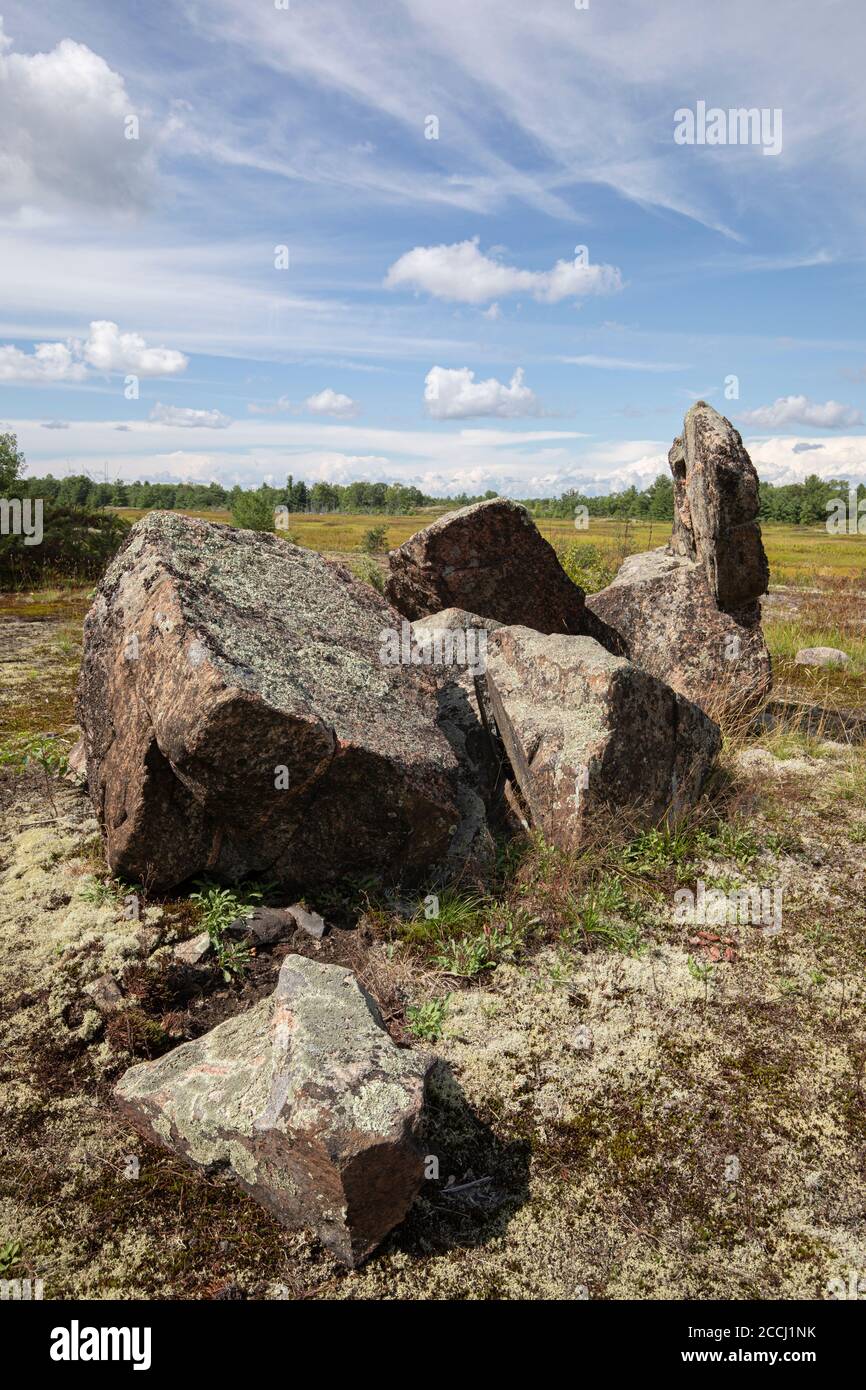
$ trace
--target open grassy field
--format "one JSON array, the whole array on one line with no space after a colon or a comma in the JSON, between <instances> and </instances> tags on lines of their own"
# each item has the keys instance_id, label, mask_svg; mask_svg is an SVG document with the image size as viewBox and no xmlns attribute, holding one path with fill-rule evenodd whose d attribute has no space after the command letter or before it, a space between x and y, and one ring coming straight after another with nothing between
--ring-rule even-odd
<instances>
[{"instance_id":1,"label":"open grassy field","mask_svg":"<svg viewBox=\"0 0 866 1390\"><path fill-rule=\"evenodd\" d=\"M823 526L801 527L767 523L762 529L770 565L771 583L808 586L817 581L862 579L866 586L866 535L830 535ZM405 516L333 514L295 514L289 518L289 534L301 545L328 553L347 553L357 550L366 531L383 525L386 532L386 549L393 548L446 512L447 508L432 509ZM619 563L626 554L647 550L665 543L670 534L670 523L591 518L587 530L577 530L570 521L538 519L539 530L556 547L575 542L594 545L606 560ZM232 520L228 511L188 511L188 515L227 524ZM126 519L133 522L145 514L141 509L115 509Z\"/></svg>"}]
</instances>

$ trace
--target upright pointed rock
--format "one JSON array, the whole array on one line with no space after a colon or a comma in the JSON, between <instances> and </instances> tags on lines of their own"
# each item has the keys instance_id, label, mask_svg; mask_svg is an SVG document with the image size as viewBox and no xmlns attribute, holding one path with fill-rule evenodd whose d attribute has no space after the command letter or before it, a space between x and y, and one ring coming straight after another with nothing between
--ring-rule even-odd
<instances>
[{"instance_id":1,"label":"upright pointed rock","mask_svg":"<svg viewBox=\"0 0 866 1390\"><path fill-rule=\"evenodd\" d=\"M760 627L760 597L767 589L768 567L758 522L758 477L739 434L729 422L704 402L697 402L686 414L682 436L675 440L668 456L674 483L674 526L669 546L627 558L609 587L587 598L587 606L618 635L623 654L726 725L748 719L766 700L772 685L770 656Z\"/></svg>"},{"instance_id":2,"label":"upright pointed rock","mask_svg":"<svg viewBox=\"0 0 866 1390\"><path fill-rule=\"evenodd\" d=\"M685 415L683 435L675 439L668 457L674 480L675 512L671 548L674 554L696 562L703 567L712 596L720 609L733 614L749 612L768 587L769 571L758 522L759 506L758 475L734 425L704 401L697 401Z\"/></svg>"}]
</instances>

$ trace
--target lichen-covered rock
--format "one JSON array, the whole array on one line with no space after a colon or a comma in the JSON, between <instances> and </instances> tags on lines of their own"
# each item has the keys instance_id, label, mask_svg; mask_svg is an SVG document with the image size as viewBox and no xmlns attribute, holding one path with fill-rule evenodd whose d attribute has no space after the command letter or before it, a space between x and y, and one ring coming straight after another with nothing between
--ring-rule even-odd
<instances>
[{"instance_id":1,"label":"lichen-covered rock","mask_svg":"<svg viewBox=\"0 0 866 1390\"><path fill-rule=\"evenodd\" d=\"M423 1156L415 1140L423 1114L426 1079L433 1059L395 1045L385 1030L375 1005L348 970L291 954L284 961L273 996L156 1060L128 1069L114 1092L121 1110L146 1138L163 1144L195 1165L230 1168L247 1192L290 1227L310 1229L340 1259L351 1266L368 1256L407 1212L423 1179Z\"/></svg>"},{"instance_id":2,"label":"lichen-covered rock","mask_svg":"<svg viewBox=\"0 0 866 1390\"><path fill-rule=\"evenodd\" d=\"M820 667L843 666L849 663L849 655L840 649L824 646L816 646L799 649L795 656L795 664L813 667Z\"/></svg>"},{"instance_id":3,"label":"lichen-covered rock","mask_svg":"<svg viewBox=\"0 0 866 1390\"><path fill-rule=\"evenodd\" d=\"M568 850L578 847L603 815L631 828L655 823L668 813L679 813L696 799L720 746L719 728L693 704L674 693L667 685L620 657L613 656L590 637L542 636L523 627L503 627L491 636L488 654L487 681L495 719L532 820L550 842Z\"/></svg>"},{"instance_id":4,"label":"lichen-covered rock","mask_svg":"<svg viewBox=\"0 0 866 1390\"><path fill-rule=\"evenodd\" d=\"M507 624L520 624L545 633L595 633L594 619L585 610L584 592L567 577L549 543L540 534L526 508L512 501L498 498L475 504L445 515L388 554L390 573L385 588L386 598L411 621L454 608Z\"/></svg>"},{"instance_id":5,"label":"lichen-covered rock","mask_svg":"<svg viewBox=\"0 0 866 1390\"><path fill-rule=\"evenodd\" d=\"M282 882L312 882L364 871L419 876L446 854L455 820L456 761L435 724L435 684L422 668L382 664L382 632L399 626L400 618L373 590L316 554L269 536L158 511L138 523L102 580L86 622L78 707L86 742L89 788L113 871L164 889L204 870L217 876L256 872Z\"/></svg>"},{"instance_id":6,"label":"lichen-covered rock","mask_svg":"<svg viewBox=\"0 0 866 1390\"><path fill-rule=\"evenodd\" d=\"M698 401L686 412L683 434L675 440L668 456L674 480L675 513L671 547L675 555L695 562L703 568L712 597L719 608L733 614L754 613L755 604L768 587L769 571L758 522L759 504L758 476L739 434L729 421L704 401Z\"/></svg>"},{"instance_id":7,"label":"lichen-covered rock","mask_svg":"<svg viewBox=\"0 0 866 1390\"><path fill-rule=\"evenodd\" d=\"M495 860L495 845L489 824L503 821L506 808L503 798L508 762L490 714L485 674L488 636L502 626L498 621L451 607L411 623L412 640L430 661L430 670L437 682L438 725L456 754L459 767L458 798L461 819L449 855L448 869L482 870Z\"/></svg>"},{"instance_id":8,"label":"lichen-covered rock","mask_svg":"<svg viewBox=\"0 0 866 1390\"><path fill-rule=\"evenodd\" d=\"M591 609L620 636L626 657L697 705L714 719L728 723L749 717L766 699L772 686L771 660L759 622L740 619L717 608L701 564L671 555L664 548L628 557L609 586L586 600Z\"/></svg>"}]
</instances>

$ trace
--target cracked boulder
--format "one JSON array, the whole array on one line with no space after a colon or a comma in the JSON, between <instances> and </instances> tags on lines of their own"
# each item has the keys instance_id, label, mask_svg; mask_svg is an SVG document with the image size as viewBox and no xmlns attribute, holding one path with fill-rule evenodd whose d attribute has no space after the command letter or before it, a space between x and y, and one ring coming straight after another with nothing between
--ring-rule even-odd
<instances>
[{"instance_id":1,"label":"cracked boulder","mask_svg":"<svg viewBox=\"0 0 866 1390\"><path fill-rule=\"evenodd\" d=\"M677 695L669 686L621 657L615 657L589 637L542 636L524 627L503 627L490 637L487 656L487 685L496 723L532 821L551 843L567 850L579 847L599 824L608 827L612 819L631 830L657 823L667 815L678 815L696 800L721 745L718 727L692 703Z\"/></svg>"},{"instance_id":2,"label":"cracked boulder","mask_svg":"<svg viewBox=\"0 0 866 1390\"><path fill-rule=\"evenodd\" d=\"M86 620L77 706L86 746L89 788L113 872L164 891L202 872L224 878L254 872L279 882L308 884L362 871L417 879L446 855L456 821L456 759L436 727L435 683L425 670L382 662L382 634L400 627L401 618L370 587L357 582L341 567L272 535L232 529L166 512L154 512L138 523L108 569Z\"/></svg>"},{"instance_id":3,"label":"cracked boulder","mask_svg":"<svg viewBox=\"0 0 866 1390\"><path fill-rule=\"evenodd\" d=\"M192 1042L184 1043L161 1058L131 1067L118 1084L114 1095L123 1114L146 1139L164 1145L189 1162L209 1170L229 1169L247 1192L290 1228L311 1231L338 1259L351 1266L366 1258L407 1213L423 1181L424 1158L416 1140L423 1114L426 1081L433 1057L397 1047L385 1030L376 1006L348 970L291 954L283 963L274 994Z\"/></svg>"},{"instance_id":4,"label":"cracked boulder","mask_svg":"<svg viewBox=\"0 0 866 1390\"><path fill-rule=\"evenodd\" d=\"M506 624L520 624L542 632L602 635L597 619L586 609L584 591L570 580L562 568L551 545L541 535L525 506L497 497L445 515L390 553L385 595L398 611L413 621L447 609L458 609Z\"/></svg>"}]
</instances>

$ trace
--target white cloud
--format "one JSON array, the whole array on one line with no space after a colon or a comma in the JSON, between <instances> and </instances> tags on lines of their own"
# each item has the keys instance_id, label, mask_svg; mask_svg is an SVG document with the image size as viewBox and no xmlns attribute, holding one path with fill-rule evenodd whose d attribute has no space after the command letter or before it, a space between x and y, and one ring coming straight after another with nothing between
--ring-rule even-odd
<instances>
[{"instance_id":1,"label":"white cloud","mask_svg":"<svg viewBox=\"0 0 866 1390\"><path fill-rule=\"evenodd\" d=\"M772 404L744 412L739 418L751 427L762 429L774 429L796 426L816 427L830 429L850 428L864 423L862 412L854 407L830 400L822 403L812 401L804 395L780 397Z\"/></svg>"},{"instance_id":2,"label":"white cloud","mask_svg":"<svg viewBox=\"0 0 866 1390\"><path fill-rule=\"evenodd\" d=\"M305 400L305 408L312 413L320 415L329 415L341 418L346 418L356 415L359 409L358 403L347 395L337 392L330 388L326 388L316 394L312 395Z\"/></svg>"},{"instance_id":3,"label":"white cloud","mask_svg":"<svg viewBox=\"0 0 866 1390\"><path fill-rule=\"evenodd\" d=\"M87 374L85 365L77 360L72 348L62 343L46 343L36 343L33 353L28 354L10 345L0 347L0 382L42 383L75 382L84 380Z\"/></svg>"},{"instance_id":4,"label":"white cloud","mask_svg":"<svg viewBox=\"0 0 866 1390\"><path fill-rule=\"evenodd\" d=\"M436 419L453 419L491 416L507 418L542 414L540 403L534 393L523 384L523 369L517 368L507 386L495 378L476 382L474 372L467 368L449 369L433 366L425 379L424 399L428 415Z\"/></svg>"},{"instance_id":5,"label":"white cloud","mask_svg":"<svg viewBox=\"0 0 866 1390\"><path fill-rule=\"evenodd\" d=\"M172 376L186 369L189 359L179 351L163 348L149 348L142 336L136 333L121 333L116 323L106 321L92 321L86 341L71 339L65 343L51 342L36 343L32 353L26 353L11 345L0 346L0 382L43 383L83 382L89 377L88 366L99 372L121 372L146 377Z\"/></svg>"},{"instance_id":6,"label":"white cloud","mask_svg":"<svg viewBox=\"0 0 866 1390\"><path fill-rule=\"evenodd\" d=\"M288 397L284 395L271 404L261 404L254 402L249 403L247 407L249 413L256 415L272 415L290 411L291 405Z\"/></svg>"},{"instance_id":7,"label":"white cloud","mask_svg":"<svg viewBox=\"0 0 866 1390\"><path fill-rule=\"evenodd\" d=\"M564 299L613 292L623 288L619 269L606 265L585 264L578 258L573 261L559 260L550 271L530 271L507 265L479 252L479 237L457 243L415 248L402 256L389 268L384 284L391 289L405 287L426 291L438 298L477 305L525 291L541 302L556 303Z\"/></svg>"},{"instance_id":8,"label":"white cloud","mask_svg":"<svg viewBox=\"0 0 866 1390\"><path fill-rule=\"evenodd\" d=\"M16 52L0 18L0 129L4 133L0 147L0 208L16 213L26 210L52 213L73 203L86 207L124 209L145 204L154 170L151 124L141 119L138 140L125 138L125 118L137 114L136 104L127 93L122 76L84 44L65 37L52 51L30 55Z\"/></svg>"},{"instance_id":9,"label":"white cloud","mask_svg":"<svg viewBox=\"0 0 866 1390\"><path fill-rule=\"evenodd\" d=\"M139 333L121 333L117 324L110 321L92 321L90 331L82 350L85 360L98 371L129 373L144 377L170 376L185 370L189 359L181 352L163 347L149 348Z\"/></svg>"},{"instance_id":10,"label":"white cloud","mask_svg":"<svg viewBox=\"0 0 866 1390\"><path fill-rule=\"evenodd\" d=\"M230 417L215 409L209 410L168 406L158 402L150 411L149 420L162 424L187 428L200 428L223 429L228 427L232 422Z\"/></svg>"}]
</instances>

